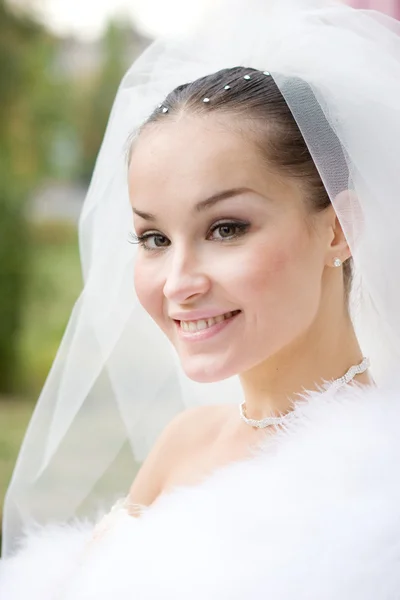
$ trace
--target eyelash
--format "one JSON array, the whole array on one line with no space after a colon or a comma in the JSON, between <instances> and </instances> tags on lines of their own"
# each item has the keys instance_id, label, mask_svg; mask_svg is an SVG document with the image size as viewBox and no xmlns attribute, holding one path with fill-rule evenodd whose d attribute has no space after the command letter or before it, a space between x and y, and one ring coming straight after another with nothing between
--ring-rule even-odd
<instances>
[{"instance_id":1,"label":"eyelash","mask_svg":"<svg viewBox=\"0 0 400 600\"><path fill-rule=\"evenodd\" d=\"M211 227L207 236L224 227L236 228L236 233L228 237L224 238L223 237L215 240L209 240L212 241L219 241L217 242L231 241L240 237L245 234L251 223L234 221L220 221ZM167 237L155 231L150 231L140 235L130 232L129 235L128 242L134 244L138 244L144 248L145 250L150 252L159 251L169 247L170 246L161 246L150 248L145 243L152 238L161 238L168 241Z\"/></svg>"}]
</instances>

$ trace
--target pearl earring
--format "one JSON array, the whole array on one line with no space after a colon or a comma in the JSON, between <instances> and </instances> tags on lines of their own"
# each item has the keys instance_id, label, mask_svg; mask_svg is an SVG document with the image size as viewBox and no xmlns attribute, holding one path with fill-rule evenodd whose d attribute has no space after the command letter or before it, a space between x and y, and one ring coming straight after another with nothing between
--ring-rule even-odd
<instances>
[{"instance_id":1,"label":"pearl earring","mask_svg":"<svg viewBox=\"0 0 400 600\"><path fill-rule=\"evenodd\" d=\"M342 266L342 260L338 257L334 259L334 267L338 267Z\"/></svg>"}]
</instances>

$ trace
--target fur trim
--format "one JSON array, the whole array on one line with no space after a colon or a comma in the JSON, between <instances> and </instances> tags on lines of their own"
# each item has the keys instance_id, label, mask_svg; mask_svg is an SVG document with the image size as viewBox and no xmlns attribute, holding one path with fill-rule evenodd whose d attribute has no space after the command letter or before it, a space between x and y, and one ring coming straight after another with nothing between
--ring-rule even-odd
<instances>
[{"instance_id":1,"label":"fur trim","mask_svg":"<svg viewBox=\"0 0 400 600\"><path fill-rule=\"evenodd\" d=\"M92 528L89 524L81 523L76 523L72 525L50 525L44 528L38 526L27 531L17 555L7 560L0 560L0 600L53 600L55 591L65 585L65 581L75 569L79 556Z\"/></svg>"},{"instance_id":2,"label":"fur trim","mask_svg":"<svg viewBox=\"0 0 400 600\"><path fill-rule=\"evenodd\" d=\"M400 593L400 385L389 389L349 387L339 392L313 393L297 405L293 421L260 449L251 459L221 468L197 486L177 489L163 496L137 520L123 513L110 530L91 549L80 566L76 569L76 548L83 544L80 529L46 532L46 549L37 537L29 542L29 550L5 564L0 572L0 597L9 600L53 600L52 590L56 579L58 591L61 569L55 579L52 573L55 556L62 559L62 575L71 567L74 574L65 583L63 600L157 600L205 600L382 600L399 600ZM39 594L34 585L34 578L42 580Z\"/></svg>"}]
</instances>

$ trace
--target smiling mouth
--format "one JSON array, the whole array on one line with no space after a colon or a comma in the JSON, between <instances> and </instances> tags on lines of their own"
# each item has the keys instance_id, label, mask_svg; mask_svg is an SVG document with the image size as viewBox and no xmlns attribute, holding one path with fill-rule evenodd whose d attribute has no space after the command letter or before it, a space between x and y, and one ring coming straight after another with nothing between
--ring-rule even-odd
<instances>
[{"instance_id":1,"label":"smiling mouth","mask_svg":"<svg viewBox=\"0 0 400 600\"><path fill-rule=\"evenodd\" d=\"M205 319L201 319L196 321L178 321L182 331L190 333L196 333L194 332L205 330L215 325L231 318L235 316L241 312L239 309L235 311L229 312L218 316Z\"/></svg>"}]
</instances>

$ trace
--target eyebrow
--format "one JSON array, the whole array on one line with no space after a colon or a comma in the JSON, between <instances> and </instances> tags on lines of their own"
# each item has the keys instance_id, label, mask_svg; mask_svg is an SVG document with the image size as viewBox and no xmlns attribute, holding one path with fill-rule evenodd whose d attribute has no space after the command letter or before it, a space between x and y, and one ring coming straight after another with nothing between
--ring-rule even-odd
<instances>
[{"instance_id":1,"label":"eyebrow","mask_svg":"<svg viewBox=\"0 0 400 600\"><path fill-rule=\"evenodd\" d=\"M213 206L217 203L227 199L233 197L243 194L247 192L252 192L251 188L240 187L242 188L235 188L226 190L215 194L197 203L193 209L197 212L201 212ZM150 213L144 212L132 207L133 213L145 220L150 221L156 221L156 216Z\"/></svg>"}]
</instances>

